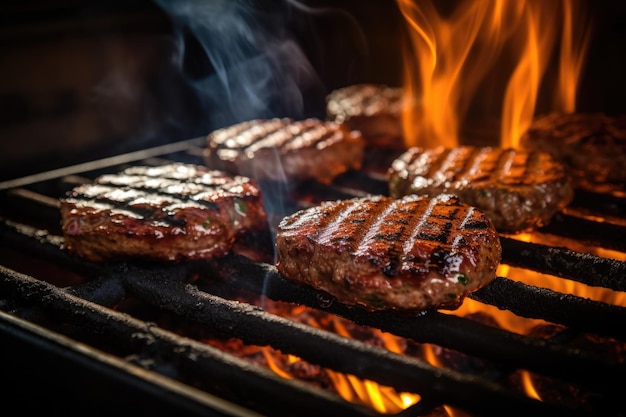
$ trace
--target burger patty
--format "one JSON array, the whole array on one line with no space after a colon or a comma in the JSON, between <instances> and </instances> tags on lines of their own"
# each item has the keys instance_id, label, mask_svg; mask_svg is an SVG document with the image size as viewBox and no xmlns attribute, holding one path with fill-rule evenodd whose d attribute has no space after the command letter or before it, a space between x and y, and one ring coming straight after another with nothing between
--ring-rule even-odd
<instances>
[{"instance_id":1,"label":"burger patty","mask_svg":"<svg viewBox=\"0 0 626 417\"><path fill-rule=\"evenodd\" d=\"M531 150L541 150L549 153L566 165L570 170L576 186L581 188L596 189L598 184L612 183L623 186L626 182L626 115L618 116L610 116L600 113L554 113L536 119L521 139L520 143L523 148Z\"/></svg>"},{"instance_id":2,"label":"burger patty","mask_svg":"<svg viewBox=\"0 0 626 417\"><path fill-rule=\"evenodd\" d=\"M547 153L536 151L526 151L488 147L460 146L452 148L438 147L430 149L415 147L409 149L395 160L388 170L389 192L392 197L399 197L409 194L428 195L433 196L443 193L454 193L465 203L480 208L489 216L496 228L501 232L515 233L534 229L548 224L555 214L571 202L573 198L573 187L565 167Z\"/></svg>"},{"instance_id":3,"label":"burger patty","mask_svg":"<svg viewBox=\"0 0 626 417\"><path fill-rule=\"evenodd\" d=\"M76 187L60 200L60 205L65 246L70 252L92 261L119 260L138 258L166 261L205 259L221 256L228 253L238 235L267 227L266 214L263 208L261 191L252 179L241 176L233 176L201 166L174 163L157 167L138 166L129 168L119 173L99 176L94 182Z\"/></svg>"},{"instance_id":4,"label":"burger patty","mask_svg":"<svg viewBox=\"0 0 626 417\"><path fill-rule=\"evenodd\" d=\"M366 141L366 145L378 147L404 148L401 113L403 106L403 89L380 84L357 84L333 90L326 98L326 111L328 119L341 123L346 123L350 129L360 131Z\"/></svg>"},{"instance_id":5,"label":"burger patty","mask_svg":"<svg viewBox=\"0 0 626 417\"><path fill-rule=\"evenodd\" d=\"M287 182L297 182L309 179L315 179L323 183L329 183L338 175L350 169L360 169L363 159L364 143L360 133L350 130L343 124L311 118L299 122L289 118L277 118L273 119L260 119L248 121L214 131L207 138L206 162L208 166L235 174L245 175L258 180L267 180Z\"/></svg>"},{"instance_id":6,"label":"burger patty","mask_svg":"<svg viewBox=\"0 0 626 417\"><path fill-rule=\"evenodd\" d=\"M408 311L436 308L457 308L467 294L482 287L492 280L501 258L501 246L498 235L489 218L480 210L462 203L454 195L442 195L431 198L412 195L397 199L384 196L374 196L329 202L297 212L284 218L279 224L276 239L277 256L276 267L284 277L328 293L340 302L351 305L359 305L371 310L395 309Z\"/></svg>"}]
</instances>

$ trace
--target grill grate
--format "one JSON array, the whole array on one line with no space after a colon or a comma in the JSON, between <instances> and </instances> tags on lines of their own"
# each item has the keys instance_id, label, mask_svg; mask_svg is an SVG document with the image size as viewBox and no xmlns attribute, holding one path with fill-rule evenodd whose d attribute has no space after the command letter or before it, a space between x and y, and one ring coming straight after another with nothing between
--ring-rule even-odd
<instances>
[{"instance_id":1,"label":"grill grate","mask_svg":"<svg viewBox=\"0 0 626 417\"><path fill-rule=\"evenodd\" d=\"M283 379L265 368L230 355L202 342L205 332L235 337L250 345L269 346L318 365L409 392L419 393L423 399L400 415L438 415L446 403L474 415L623 415L620 399L624 369L623 354L607 355L602 348L610 342L623 349L626 308L528 285L501 276L470 297L524 317L543 319L565 329L549 337L523 336L475 320L432 311L410 316L388 312L371 312L330 302L326 296L284 280L271 264L232 254L215 261L165 265L127 263L100 265L84 261L63 252L57 199L73 186L104 173L116 172L131 164L156 164L172 161L202 163L203 137L24 178L0 183L2 221L0 228L3 252L0 270L0 330L16 344L15 356L28 363L33 356L55 358L61 356L73 364L88 363L90 379L103 381L106 375L152 405L156 415L182 409L200 415L320 415L371 416L380 415L367 407L351 404L321 388L293 379ZM308 306L415 342L436 344L458 359L478 363L491 371L484 373L434 367L424 361L280 317L251 302L243 302L231 295L239 291L277 301ZM625 262L561 247L524 242L502 235L503 264L624 292ZM624 201L619 197L602 196L602 201L584 193L576 199L573 210L601 211L605 208L617 222L598 222L564 212L540 233L625 253ZM380 155L362 171L346 173L329 186L312 182L284 190L286 197L281 210L288 211L326 199L347 198L371 193L387 193L383 173L392 155ZM505 381L517 369L528 369L538 375L571 384L590 398L581 407L567 402L552 404L531 399L511 389ZM154 318L164 315L192 330L182 337L179 324L172 330L155 324ZM591 346L582 347L574 342L585 333L593 335ZM32 355L20 354L23 343L42 350ZM54 370L40 362L40 373ZM117 401L128 395L118 388Z\"/></svg>"}]
</instances>

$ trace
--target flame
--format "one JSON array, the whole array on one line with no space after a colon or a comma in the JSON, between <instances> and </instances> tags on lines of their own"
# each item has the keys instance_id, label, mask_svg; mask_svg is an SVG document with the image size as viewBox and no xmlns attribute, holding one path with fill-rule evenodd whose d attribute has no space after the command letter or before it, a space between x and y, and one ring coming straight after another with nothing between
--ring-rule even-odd
<instances>
[{"instance_id":1,"label":"flame","mask_svg":"<svg viewBox=\"0 0 626 417\"><path fill-rule=\"evenodd\" d=\"M560 46L558 82L554 85L556 99L552 110L573 111L577 86L587 46L589 32L583 28L581 36L575 37L573 24L581 19L577 15L583 13L582 7L572 0L553 1L533 0L508 1L504 0L461 0L454 10L443 13L430 1L396 0L408 26L409 36L404 55L405 93L413 105L405 107L402 118L406 145L428 147L439 145L452 147L461 143L461 131L469 110L476 110L480 102L489 103L500 113L501 125L500 145L514 148L534 117L536 104L545 74L558 42Z\"/></svg>"},{"instance_id":2,"label":"flame","mask_svg":"<svg viewBox=\"0 0 626 417\"><path fill-rule=\"evenodd\" d=\"M261 349L261 350L267 362L269 368L278 375L286 379L290 379L293 378L291 374L282 369L282 367L278 364L274 354L268 347Z\"/></svg>"},{"instance_id":3,"label":"flame","mask_svg":"<svg viewBox=\"0 0 626 417\"><path fill-rule=\"evenodd\" d=\"M513 332L521 334L526 334L532 329L539 325L547 323L543 320L537 319L531 319L518 316L507 310L502 310L495 306L481 303L470 298L466 298L461 306L456 310L452 311L442 310L444 314L451 314L463 317L478 313L482 313L491 318L495 321L498 327ZM497 276L509 277L512 268L505 264L501 264L496 271ZM534 275L534 272L529 272L529 275Z\"/></svg>"},{"instance_id":4,"label":"flame","mask_svg":"<svg viewBox=\"0 0 626 417\"><path fill-rule=\"evenodd\" d=\"M560 51L559 70L559 82L555 96L557 100L555 104L556 110L566 113L570 113L576 111L576 88L583 66L584 60L588 47L590 35L590 25L587 21L579 22L586 13L583 7L585 4L578 2L567 2L564 7L563 16L562 41L562 47ZM582 38L574 38L578 33Z\"/></svg>"},{"instance_id":5,"label":"flame","mask_svg":"<svg viewBox=\"0 0 626 417\"><path fill-rule=\"evenodd\" d=\"M428 0L396 0L409 28L409 40L404 55L405 93L411 106L404 107L402 118L406 146L433 147L439 145L453 147L462 143L461 136L468 110L482 102L495 104L501 122L499 144L503 147L517 147L521 137L533 121L541 88L555 50L559 46L557 81L547 85L553 98L550 108L543 111L572 112L576 109L577 87L588 45L589 31L583 17L585 13L581 3L573 0L552 1L534 0L461 0L454 10L444 13ZM553 278L501 265L496 274L537 286L545 286L556 291L621 303L614 292L592 288L576 282ZM492 317L501 328L524 334L545 321L522 318L506 311L467 298L458 310L446 313L464 316L480 312ZM540 399L528 372L522 370L522 381L528 397ZM424 345L424 358L434 366L442 366L432 346ZM446 406L447 415L454 416L455 411Z\"/></svg>"},{"instance_id":6,"label":"flame","mask_svg":"<svg viewBox=\"0 0 626 417\"><path fill-rule=\"evenodd\" d=\"M528 397L536 399L541 401L541 397L534 385L530 373L527 371L523 371L521 374L522 384L526 393Z\"/></svg>"},{"instance_id":7,"label":"flame","mask_svg":"<svg viewBox=\"0 0 626 417\"><path fill-rule=\"evenodd\" d=\"M309 377L313 380L324 380L322 373L327 376L334 389L344 400L369 407L383 414L395 414L419 402L421 398L419 394L397 391L391 387L381 385L374 381L361 379L353 375L340 373L326 368L319 368L320 375ZM345 337L354 338L354 330L359 326L338 317L302 306L290 306L286 310L282 303L264 300L264 308L282 316L307 324L311 326L328 330ZM265 361L267 367L280 377L291 379L298 377L293 370L299 368L291 366L301 363L305 369L310 365L299 357L289 354L285 354L268 346L244 346L235 343L235 349L228 349L234 353L249 358L253 358L260 352ZM400 338L373 328L367 328L369 335L368 339L375 340L387 349L398 354L404 354L405 350L400 343ZM215 340L207 340L208 343L217 344ZM348 325L353 328L348 330Z\"/></svg>"}]
</instances>

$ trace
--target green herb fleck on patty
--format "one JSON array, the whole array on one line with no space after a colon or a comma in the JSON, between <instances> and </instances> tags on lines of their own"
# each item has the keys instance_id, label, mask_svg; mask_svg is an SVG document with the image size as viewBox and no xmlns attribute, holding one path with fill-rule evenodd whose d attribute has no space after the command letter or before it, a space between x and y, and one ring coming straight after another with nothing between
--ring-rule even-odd
<instances>
[{"instance_id":1,"label":"green herb fleck on patty","mask_svg":"<svg viewBox=\"0 0 626 417\"><path fill-rule=\"evenodd\" d=\"M458 273L456 277L458 282L463 285L467 285L468 284L470 280L465 274L461 273Z\"/></svg>"}]
</instances>

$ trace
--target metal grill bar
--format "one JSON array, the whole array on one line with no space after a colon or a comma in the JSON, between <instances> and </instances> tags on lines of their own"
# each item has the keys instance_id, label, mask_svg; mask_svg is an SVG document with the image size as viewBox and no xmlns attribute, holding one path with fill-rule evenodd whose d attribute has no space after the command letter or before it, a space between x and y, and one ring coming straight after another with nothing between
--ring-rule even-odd
<instances>
[{"instance_id":1,"label":"metal grill bar","mask_svg":"<svg viewBox=\"0 0 626 417\"><path fill-rule=\"evenodd\" d=\"M217 397L197 392L190 387L83 344L16 317L0 311L0 335L3 341L3 355L11 360L3 368L2 376L6 379L2 406L8 408L14 407L21 413L63 410L71 415L106 414L119 414L121 409L126 413L147 413L154 417L177 415L212 417L261 417L258 413Z\"/></svg>"},{"instance_id":2,"label":"metal grill bar","mask_svg":"<svg viewBox=\"0 0 626 417\"><path fill-rule=\"evenodd\" d=\"M621 325L626 317L625 308L546 290L499 277L486 287L472 294L470 298L506 309L522 317L539 318L564 326L564 330L545 338L518 335L473 320L433 311L410 315L393 312L374 312L330 302L327 295L284 280L273 266L233 254L212 262L197 262L166 266L124 264L98 265L70 256L62 249L59 224L58 196L78 182L88 181L101 173L117 172L129 163L158 164L170 160L201 163L203 137L0 184L3 219L0 225L1 244L83 276L86 282L63 290L37 278L0 266L1 310L5 310L80 342L95 346L121 360L166 377L227 400L236 401L252 393L247 403L260 412L275 415L318 415L326 413L361 416L379 415L368 408L352 405L327 392L296 381L287 381L266 370L191 339L168 332L143 320L113 311L116 305L129 298L216 332L240 339L249 344L268 345L322 366L403 390L420 393L422 401L400 415L423 415L446 403L480 415L597 415L620 415L620 395L625 364L596 351L569 344L577 335L589 333L625 341L626 335ZM247 303L227 299L233 291L249 291L252 295L306 306L349 319L359 325L376 328L419 343L430 343L480 360L497 370L497 376L477 376L467 371L438 368L411 356L394 354L371 345L288 320ZM623 279L626 263L558 247L521 242L502 236L504 263L617 291L626 290ZM296 185L263 184L265 190L279 190L288 201L273 216L324 200L387 193L383 163L342 175L331 184L308 183ZM504 380L518 369L528 369L543 377L555 378L588 391L596 399L588 410L539 402L513 392ZM610 222L600 223L563 213L541 233L554 234L609 249L626 252L626 226ZM599 211L623 217L623 200L609 196L603 200ZM593 200L583 195L575 200L576 208L593 209ZM202 277L191 284L190 277Z\"/></svg>"},{"instance_id":3,"label":"metal grill bar","mask_svg":"<svg viewBox=\"0 0 626 417\"><path fill-rule=\"evenodd\" d=\"M512 266L520 267L547 274L578 281L588 285L607 288L617 291L626 291L626 281L620 278L626 276L626 263L624 262L585 253L576 252L565 248L553 247L545 245L524 242L501 236L501 242L503 249L503 261Z\"/></svg>"},{"instance_id":4,"label":"metal grill bar","mask_svg":"<svg viewBox=\"0 0 626 417\"><path fill-rule=\"evenodd\" d=\"M626 330L620 325L626 318L626 308L595 301L571 295L564 294L499 277L493 281L487 286L471 294L471 298L509 310L522 317L537 318L564 325L582 332L590 332L626 341Z\"/></svg>"},{"instance_id":5,"label":"metal grill bar","mask_svg":"<svg viewBox=\"0 0 626 417\"><path fill-rule=\"evenodd\" d=\"M568 379L584 385L591 383L604 390L612 391L616 388L605 376L617 371L616 376L624 372L623 365L617 364L604 358L586 354L578 350L544 340L519 335L501 330L466 319L433 311L403 317L391 312L380 311L371 312L355 307L349 308L338 303L323 307L325 311L348 318L356 323L376 328L423 343L432 343L471 354L491 361L495 361ZM320 308L320 299L327 298L323 294L305 289L282 278L273 266L255 263L233 256L229 256L221 261L216 270L230 285L260 292L275 300L304 304L314 308ZM258 277L265 277L262 282Z\"/></svg>"},{"instance_id":6,"label":"metal grill bar","mask_svg":"<svg viewBox=\"0 0 626 417\"><path fill-rule=\"evenodd\" d=\"M63 323L62 327L76 326L68 330L73 336L86 338L88 342L97 344L102 349L107 349L127 358L135 357L135 362L157 372L188 383L192 381L196 387L239 402L245 399L251 403L265 404L267 415L279 410L286 415L303 415L318 416L328 412L338 415L355 416L377 415L373 411L341 400L325 391L294 381L285 380L267 369L253 365L202 343L176 335L150 324L78 298L63 290L0 266L2 297L18 311L24 310L31 320L39 316L49 327L54 322ZM39 311L36 315L28 311L31 307Z\"/></svg>"}]
</instances>

